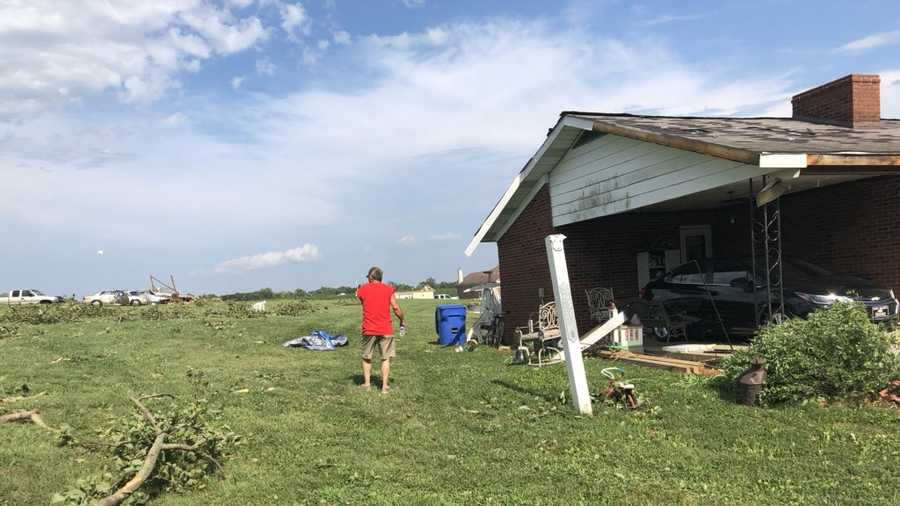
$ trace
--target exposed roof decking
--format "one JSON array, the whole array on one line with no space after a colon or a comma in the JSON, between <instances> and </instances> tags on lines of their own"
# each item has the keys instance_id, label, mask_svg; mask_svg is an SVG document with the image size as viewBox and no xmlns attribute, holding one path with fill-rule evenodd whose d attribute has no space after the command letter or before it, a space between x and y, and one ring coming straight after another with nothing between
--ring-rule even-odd
<instances>
[{"instance_id":1,"label":"exposed roof decking","mask_svg":"<svg viewBox=\"0 0 900 506\"><path fill-rule=\"evenodd\" d=\"M713 146L741 151L751 154L768 153L790 153L821 154L854 153L900 155L900 120L884 119L878 124L852 128L815 123L787 118L724 118L647 116L582 112L564 112L562 116L571 116L590 120L595 123L594 130L637 138L642 133L657 137L661 140L668 136L688 141L696 141ZM655 141L645 137L640 140Z\"/></svg>"}]
</instances>

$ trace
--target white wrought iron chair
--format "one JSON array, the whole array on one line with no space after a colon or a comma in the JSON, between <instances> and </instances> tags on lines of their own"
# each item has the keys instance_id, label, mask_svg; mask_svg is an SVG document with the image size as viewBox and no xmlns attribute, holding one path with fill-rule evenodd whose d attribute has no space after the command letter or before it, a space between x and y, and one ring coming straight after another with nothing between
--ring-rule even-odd
<instances>
[{"instance_id":1,"label":"white wrought iron chair","mask_svg":"<svg viewBox=\"0 0 900 506\"><path fill-rule=\"evenodd\" d=\"M562 361L562 352L557 345L562 336L559 329L555 300L539 306L536 329L534 320L530 318L528 327L517 327L515 332L518 339L520 348L524 348L526 343L532 343L533 352L529 354L528 364L537 367L558 363Z\"/></svg>"}]
</instances>

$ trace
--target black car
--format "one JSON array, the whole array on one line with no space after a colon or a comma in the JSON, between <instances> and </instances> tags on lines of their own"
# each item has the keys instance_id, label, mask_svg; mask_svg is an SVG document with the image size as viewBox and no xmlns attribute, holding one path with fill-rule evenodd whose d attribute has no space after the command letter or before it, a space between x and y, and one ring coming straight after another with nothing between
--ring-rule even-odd
<instances>
[{"instance_id":1,"label":"black car","mask_svg":"<svg viewBox=\"0 0 900 506\"><path fill-rule=\"evenodd\" d=\"M717 311L725 325L732 333L755 332L758 312L762 322L767 320L768 298L763 267L758 265L756 287L750 282L753 277L752 261L748 259L709 259L704 261L685 264L646 285L642 292L643 299L662 302L669 314L682 314L700 321L695 324L702 329L717 331L721 328ZM883 322L897 319L898 302L891 289L879 287L871 281L857 276L836 274L814 264L798 259L785 258L782 263L783 290L786 316L791 317L804 317L818 309L827 307L837 301L855 301L863 303L872 321Z\"/></svg>"}]
</instances>

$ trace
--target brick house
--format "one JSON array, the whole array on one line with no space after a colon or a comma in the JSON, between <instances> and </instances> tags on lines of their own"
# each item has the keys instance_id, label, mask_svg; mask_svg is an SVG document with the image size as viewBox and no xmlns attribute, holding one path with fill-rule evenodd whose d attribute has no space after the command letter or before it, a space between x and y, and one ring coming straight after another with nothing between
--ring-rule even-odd
<instances>
[{"instance_id":1,"label":"brick house","mask_svg":"<svg viewBox=\"0 0 900 506\"><path fill-rule=\"evenodd\" d=\"M514 180L477 231L465 253L471 254L480 242L497 242L503 281L505 338L509 343L515 326L524 325L541 302L554 298L544 243L547 234L565 234L565 249L579 329L582 333L591 327L584 290L598 286L614 288L617 299L635 297L651 271L694 258L750 256L755 210L765 186L778 187L783 254L802 258L837 272L866 276L889 288L900 287L900 179L900 121L880 118L880 78L873 75L850 75L792 97L793 118L716 118L644 116L564 111L542 145ZM667 252L653 262L645 255L655 251Z\"/></svg>"}]
</instances>

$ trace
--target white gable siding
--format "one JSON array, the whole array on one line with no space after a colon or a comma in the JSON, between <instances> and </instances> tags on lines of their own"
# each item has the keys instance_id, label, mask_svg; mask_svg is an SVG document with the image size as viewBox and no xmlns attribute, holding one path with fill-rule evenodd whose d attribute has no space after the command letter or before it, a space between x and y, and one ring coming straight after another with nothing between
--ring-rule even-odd
<instances>
[{"instance_id":1,"label":"white gable siding","mask_svg":"<svg viewBox=\"0 0 900 506\"><path fill-rule=\"evenodd\" d=\"M568 152L549 176L553 224L558 226L623 212L770 173L774 169L762 169L756 166L613 135L603 135Z\"/></svg>"}]
</instances>

